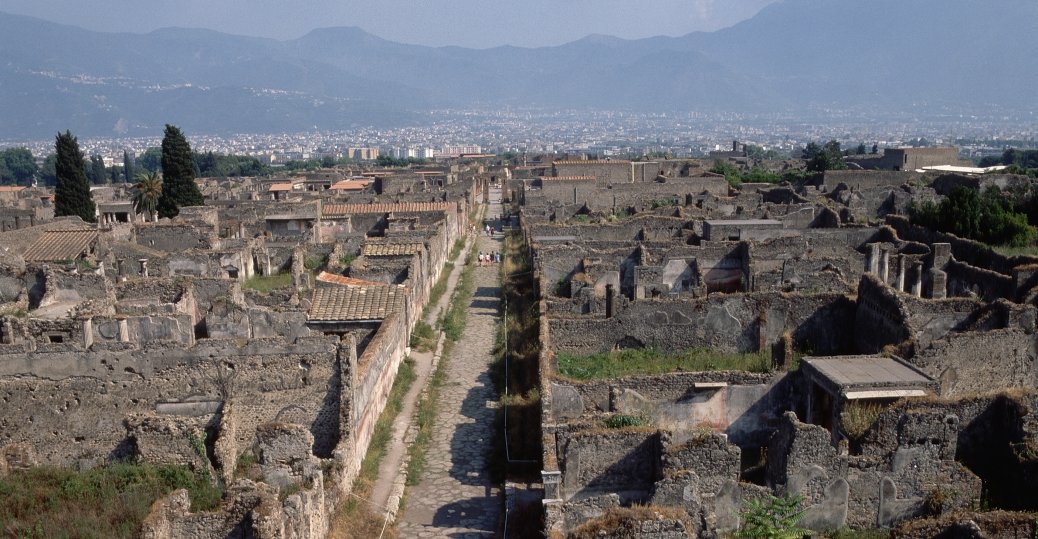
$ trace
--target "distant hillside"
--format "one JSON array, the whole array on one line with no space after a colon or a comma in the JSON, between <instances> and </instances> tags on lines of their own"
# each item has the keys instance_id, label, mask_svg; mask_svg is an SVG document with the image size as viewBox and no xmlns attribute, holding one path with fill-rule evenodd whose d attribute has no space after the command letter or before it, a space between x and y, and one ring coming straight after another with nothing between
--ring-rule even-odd
<instances>
[{"instance_id":1,"label":"distant hillside","mask_svg":"<svg viewBox=\"0 0 1038 539\"><path fill-rule=\"evenodd\" d=\"M313 128L336 129L362 124L389 125L415 121L415 112L441 106L512 105L657 110L795 111L818 106L882 108L933 113L946 107L1033 108L1038 104L1038 74L1029 64L1038 47L1038 2L1027 0L785 0L767 7L752 19L716 32L628 41L607 36L592 36L561 46L537 48L499 47L485 50L408 45L387 41L355 28L323 28L291 42L236 36L206 30L166 29L146 34L99 33L0 12L0 137L45 137L67 128L81 135L156 134L167 121L183 125L190 132L278 132Z\"/></svg>"}]
</instances>

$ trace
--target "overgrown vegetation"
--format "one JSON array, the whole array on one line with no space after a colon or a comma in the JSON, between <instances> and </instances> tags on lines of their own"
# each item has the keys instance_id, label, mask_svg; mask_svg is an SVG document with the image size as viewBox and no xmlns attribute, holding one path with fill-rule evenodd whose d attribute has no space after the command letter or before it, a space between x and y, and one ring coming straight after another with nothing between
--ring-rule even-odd
<instances>
[{"instance_id":1,"label":"overgrown vegetation","mask_svg":"<svg viewBox=\"0 0 1038 539\"><path fill-rule=\"evenodd\" d=\"M454 297L446 311L439 320L439 325L441 329L451 341L457 342L461 338L465 325L467 315L468 301L475 289L475 276L473 271L476 255L475 251L470 250L466 259L466 268L462 273L456 285Z\"/></svg>"},{"instance_id":2,"label":"overgrown vegetation","mask_svg":"<svg viewBox=\"0 0 1038 539\"><path fill-rule=\"evenodd\" d=\"M356 259L358 255L350 253L340 256L339 260L339 264L345 267L349 268Z\"/></svg>"},{"instance_id":3,"label":"overgrown vegetation","mask_svg":"<svg viewBox=\"0 0 1038 539\"><path fill-rule=\"evenodd\" d=\"M330 538L341 539L355 537L396 537L396 531L390 528L381 533L386 525L384 515L367 504L378 475L378 471L392 438L392 424L404 406L404 398L417 377L414 361L408 357L401 364L384 409L375 425L368 450L361 464L360 472L351 489L351 495L336 511L329 534Z\"/></svg>"},{"instance_id":4,"label":"overgrown vegetation","mask_svg":"<svg viewBox=\"0 0 1038 539\"><path fill-rule=\"evenodd\" d=\"M613 429L627 428L630 427L640 427L648 425L649 421L646 417L641 415L619 414L614 414L607 418L603 423L605 427Z\"/></svg>"},{"instance_id":5,"label":"overgrown vegetation","mask_svg":"<svg viewBox=\"0 0 1038 539\"><path fill-rule=\"evenodd\" d=\"M860 439L876 421L881 413L887 408L880 403L868 402L850 401L844 406L840 416L840 424L843 431L852 441L856 441Z\"/></svg>"},{"instance_id":6,"label":"overgrown vegetation","mask_svg":"<svg viewBox=\"0 0 1038 539\"><path fill-rule=\"evenodd\" d=\"M741 538L781 539L800 539L811 532L798 526L805 511L802 498L798 496L780 497L770 495L763 499L750 499L745 502L744 510L739 513L743 523L733 536Z\"/></svg>"},{"instance_id":7,"label":"overgrown vegetation","mask_svg":"<svg viewBox=\"0 0 1038 539\"><path fill-rule=\"evenodd\" d=\"M1016 211L1011 197L1005 196L996 186L990 186L982 192L969 187L960 186L955 188L947 197L938 204L928 201L921 204L910 202L908 209L911 222L920 226L993 245L1018 247L1030 244L1034 236L1026 213Z\"/></svg>"},{"instance_id":8,"label":"overgrown vegetation","mask_svg":"<svg viewBox=\"0 0 1038 539\"><path fill-rule=\"evenodd\" d=\"M764 353L730 354L708 349L696 348L677 353L666 353L653 348L645 349L626 349L586 355L578 355L560 351L556 355L559 373L566 377L583 380L613 378L641 374L657 374L681 371L697 372L702 371L735 370L764 373L771 370L771 359Z\"/></svg>"},{"instance_id":9,"label":"overgrown vegetation","mask_svg":"<svg viewBox=\"0 0 1038 539\"><path fill-rule=\"evenodd\" d=\"M507 478L518 481L535 478L539 475L541 458L539 370L539 359L541 351L540 336L539 287L534 278L531 261L521 231L510 231L504 238L500 270L502 305L502 320L496 338L493 363L490 368L490 375L501 397L495 427L496 432L505 432L505 437L495 436L488 461L492 479L498 482Z\"/></svg>"},{"instance_id":10,"label":"overgrown vegetation","mask_svg":"<svg viewBox=\"0 0 1038 539\"><path fill-rule=\"evenodd\" d=\"M280 273L268 276L256 275L250 278L242 285L243 289L250 289L264 294L268 294L274 290L291 286L292 282L292 276L288 273Z\"/></svg>"},{"instance_id":11,"label":"overgrown vegetation","mask_svg":"<svg viewBox=\"0 0 1038 539\"><path fill-rule=\"evenodd\" d=\"M786 181L793 183L801 182L813 174L800 171L790 171L783 173L773 172L756 166L745 172L742 171L732 163L716 159L714 165L709 172L724 175L731 187L738 187L743 183L760 183L777 184Z\"/></svg>"},{"instance_id":12,"label":"overgrown vegetation","mask_svg":"<svg viewBox=\"0 0 1038 539\"><path fill-rule=\"evenodd\" d=\"M304 259L304 268L310 271L315 271L324 268L327 264L329 256L319 253L307 255Z\"/></svg>"},{"instance_id":13,"label":"overgrown vegetation","mask_svg":"<svg viewBox=\"0 0 1038 539\"><path fill-rule=\"evenodd\" d=\"M193 511L211 510L219 505L223 492L204 475L183 466L125 463L115 463L80 472L47 466L15 471L0 479L0 530L5 536L28 538L75 537L131 538L140 536L142 522L154 501L177 489L188 489Z\"/></svg>"}]
</instances>

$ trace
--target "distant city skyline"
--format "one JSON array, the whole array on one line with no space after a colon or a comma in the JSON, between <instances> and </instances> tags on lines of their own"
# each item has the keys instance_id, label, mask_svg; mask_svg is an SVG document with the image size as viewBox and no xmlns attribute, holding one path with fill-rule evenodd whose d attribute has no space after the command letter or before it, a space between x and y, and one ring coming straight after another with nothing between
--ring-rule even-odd
<instances>
[{"instance_id":1,"label":"distant city skyline","mask_svg":"<svg viewBox=\"0 0 1038 539\"><path fill-rule=\"evenodd\" d=\"M626 39L636 39L661 35L677 36L696 31L710 31L733 25L758 13L762 8L779 0L648 0L641 2L626 0L527 0L523 3L500 0L381 0L377 2L354 0L306 0L288 3L277 0L93 0L3 0L0 11L30 16L98 31L143 33L166 27L204 28L235 34L288 40L300 37L317 28L355 26L387 40L424 45L486 48L504 45L531 47L564 44L592 34L604 34Z\"/></svg>"}]
</instances>

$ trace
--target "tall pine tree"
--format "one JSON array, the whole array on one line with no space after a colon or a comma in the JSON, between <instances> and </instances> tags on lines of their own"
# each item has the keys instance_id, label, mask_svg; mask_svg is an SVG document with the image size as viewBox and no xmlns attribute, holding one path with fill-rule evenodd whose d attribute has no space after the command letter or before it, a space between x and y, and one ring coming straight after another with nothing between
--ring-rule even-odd
<instances>
[{"instance_id":1,"label":"tall pine tree","mask_svg":"<svg viewBox=\"0 0 1038 539\"><path fill-rule=\"evenodd\" d=\"M161 217L174 217L179 214L179 209L188 206L199 206L204 205L203 197L195 181L195 175L190 146L181 132L177 127L167 124L165 128L164 136L161 147L161 161L163 176L162 193L159 199L157 207L158 212Z\"/></svg>"},{"instance_id":2,"label":"tall pine tree","mask_svg":"<svg viewBox=\"0 0 1038 539\"><path fill-rule=\"evenodd\" d=\"M123 175L124 183L128 183L132 179L136 177L134 167L134 163L128 151L124 150L123 155L123 164L124 162Z\"/></svg>"},{"instance_id":3,"label":"tall pine tree","mask_svg":"<svg viewBox=\"0 0 1038 539\"><path fill-rule=\"evenodd\" d=\"M90 186L85 173L83 156L79 149L78 141L68 130L63 134L58 134L56 138L56 151L55 174L56 178L55 199L55 216L78 216L88 222L94 222L96 218L95 213L95 205L91 197Z\"/></svg>"}]
</instances>

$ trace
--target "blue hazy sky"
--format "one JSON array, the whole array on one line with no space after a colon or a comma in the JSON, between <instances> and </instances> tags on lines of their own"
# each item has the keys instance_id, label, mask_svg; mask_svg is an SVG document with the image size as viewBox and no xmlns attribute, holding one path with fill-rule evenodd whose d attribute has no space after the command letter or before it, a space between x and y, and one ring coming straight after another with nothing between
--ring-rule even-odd
<instances>
[{"instance_id":1,"label":"blue hazy sky","mask_svg":"<svg viewBox=\"0 0 1038 539\"><path fill-rule=\"evenodd\" d=\"M699 30L715 30L751 17L774 0L296 0L0 0L0 11L28 15L94 30L141 32L172 26L206 28L237 34L288 39L299 37L315 28L335 26L358 26L373 34L395 41L428 45L454 45L482 48L506 44L524 46L555 45L575 40L590 34L605 34L630 39L661 35L676 36Z\"/></svg>"}]
</instances>

